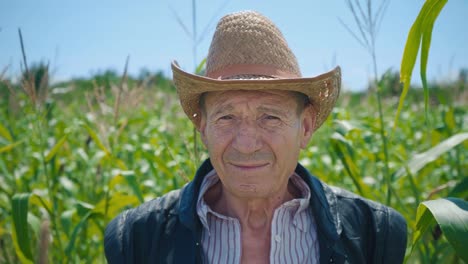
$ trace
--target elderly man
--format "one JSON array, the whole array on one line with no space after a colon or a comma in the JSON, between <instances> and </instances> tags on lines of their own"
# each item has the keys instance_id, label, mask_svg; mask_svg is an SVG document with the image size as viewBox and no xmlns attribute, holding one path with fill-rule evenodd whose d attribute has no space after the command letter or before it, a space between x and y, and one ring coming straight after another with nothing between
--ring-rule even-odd
<instances>
[{"instance_id":1,"label":"elderly man","mask_svg":"<svg viewBox=\"0 0 468 264\"><path fill-rule=\"evenodd\" d=\"M306 147L315 130L321 126L334 106L339 93L341 77L339 68L314 78L302 78L297 61L280 32L270 20L255 12L247 11L227 15L220 20L213 38L207 59L206 76L193 75L183 71L174 62L173 67L174 80L183 109L199 131L204 144L208 149L210 158L201 165L193 180L184 187L121 214L108 225L105 236L105 250L108 263L402 263L406 245L406 223L402 216L394 210L341 189L329 186L314 177L298 163L300 150Z\"/></svg>"}]
</instances>

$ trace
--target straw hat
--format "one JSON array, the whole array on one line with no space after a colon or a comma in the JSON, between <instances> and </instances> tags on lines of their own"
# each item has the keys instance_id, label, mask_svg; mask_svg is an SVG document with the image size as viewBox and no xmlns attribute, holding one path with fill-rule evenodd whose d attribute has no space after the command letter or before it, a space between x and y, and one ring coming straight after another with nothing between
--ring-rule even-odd
<instances>
[{"instance_id":1,"label":"straw hat","mask_svg":"<svg viewBox=\"0 0 468 264\"><path fill-rule=\"evenodd\" d=\"M175 61L172 64L173 78L183 109L198 129L200 123L201 113L199 106L199 99L202 93L213 91L240 90L280 90L300 92L308 96L316 111L316 129L320 127L330 113L335 104L339 94L341 83L341 72L339 67L316 77L302 78L296 58L288 46L281 32L268 18L256 12L250 11L244 11L223 16L218 24L209 51L206 62L206 76L196 75L183 71Z\"/></svg>"}]
</instances>

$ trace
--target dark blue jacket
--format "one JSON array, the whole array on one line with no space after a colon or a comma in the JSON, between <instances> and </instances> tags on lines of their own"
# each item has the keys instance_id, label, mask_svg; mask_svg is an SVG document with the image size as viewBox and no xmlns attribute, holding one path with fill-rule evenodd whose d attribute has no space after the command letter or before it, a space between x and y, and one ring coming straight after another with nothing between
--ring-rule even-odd
<instances>
[{"instance_id":1,"label":"dark blue jacket","mask_svg":"<svg viewBox=\"0 0 468 264\"><path fill-rule=\"evenodd\" d=\"M402 263L406 247L407 231L406 221L398 212L390 208L366 199L339 188L328 186L311 175L305 168L298 164L295 172L302 177L311 189L311 196L310 203L317 226L317 233L320 249L320 263ZM198 170L194 179L180 190L172 191L161 197L145 203L134 209L125 211L118 216L107 226L105 234L105 252L108 262L112 264L123 263L201 263L201 237L202 227L196 212L196 204L199 191L203 178L213 167L208 159Z\"/></svg>"}]
</instances>

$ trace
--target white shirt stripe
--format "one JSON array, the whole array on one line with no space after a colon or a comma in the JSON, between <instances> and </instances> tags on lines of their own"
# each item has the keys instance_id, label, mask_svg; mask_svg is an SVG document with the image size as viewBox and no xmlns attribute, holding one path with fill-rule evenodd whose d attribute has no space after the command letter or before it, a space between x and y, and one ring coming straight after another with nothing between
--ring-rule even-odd
<instances>
[{"instance_id":1,"label":"white shirt stripe","mask_svg":"<svg viewBox=\"0 0 468 264\"><path fill-rule=\"evenodd\" d=\"M291 183L301 191L301 197L286 202L276 209L273 216L271 228L270 255L270 263L279 263L284 264L295 263L319 263L319 247L317 238L316 225L311 209L309 207L310 189L300 176L293 174L290 178ZM203 197L207 190L219 181L219 177L214 170L207 174L202 183L197 203L197 213L204 228L202 232L203 263L229 263L236 264L240 263L241 255L241 226L238 219L226 216L213 211L205 202Z\"/></svg>"}]
</instances>

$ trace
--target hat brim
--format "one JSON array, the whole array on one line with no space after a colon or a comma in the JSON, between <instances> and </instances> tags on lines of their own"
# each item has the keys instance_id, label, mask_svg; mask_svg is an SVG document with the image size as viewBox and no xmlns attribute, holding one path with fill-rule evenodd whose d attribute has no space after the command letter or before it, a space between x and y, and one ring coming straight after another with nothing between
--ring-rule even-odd
<instances>
[{"instance_id":1,"label":"hat brim","mask_svg":"<svg viewBox=\"0 0 468 264\"><path fill-rule=\"evenodd\" d=\"M182 108L197 128L199 128L201 117L201 111L199 107L199 100L201 95L206 92L236 90L273 90L294 91L302 93L308 96L316 112L316 121L315 130L319 128L325 121L332 110L338 98L341 85L341 71L339 66L330 71L315 77L301 78L269 79L249 79L245 80L239 79L231 80L233 79L226 80L214 79L189 73L182 70L178 65L176 61L172 62L173 80L177 90Z\"/></svg>"}]
</instances>

